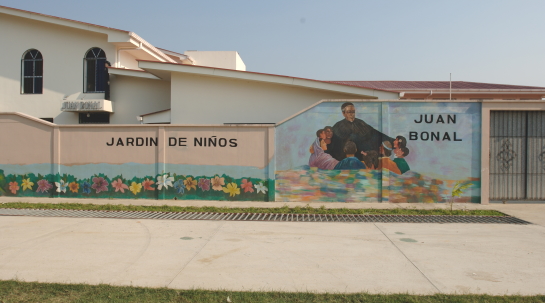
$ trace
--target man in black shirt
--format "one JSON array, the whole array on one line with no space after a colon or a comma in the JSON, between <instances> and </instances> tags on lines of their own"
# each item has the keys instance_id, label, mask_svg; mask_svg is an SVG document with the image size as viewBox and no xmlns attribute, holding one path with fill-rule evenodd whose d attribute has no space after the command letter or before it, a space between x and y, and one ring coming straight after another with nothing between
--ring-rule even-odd
<instances>
[{"instance_id":1,"label":"man in black shirt","mask_svg":"<svg viewBox=\"0 0 545 303\"><path fill-rule=\"evenodd\" d=\"M336 159L340 161L346 157L343 148L348 140L355 143L358 149L355 156L362 161L362 156L361 151L379 151L379 147L383 141L389 141L393 142L392 138L382 133L366 123L362 120L355 117L356 112L353 103L349 102L344 102L341 107L342 112L345 119L338 122L333 126L333 136L331 139L331 144L328 145L329 153Z\"/></svg>"}]
</instances>

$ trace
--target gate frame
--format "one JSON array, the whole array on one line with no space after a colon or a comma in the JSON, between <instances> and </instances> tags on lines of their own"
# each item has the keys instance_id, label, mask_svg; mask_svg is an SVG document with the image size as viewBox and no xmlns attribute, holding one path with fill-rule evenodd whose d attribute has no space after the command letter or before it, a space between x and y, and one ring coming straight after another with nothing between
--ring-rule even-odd
<instances>
[{"instance_id":1,"label":"gate frame","mask_svg":"<svg viewBox=\"0 0 545 303\"><path fill-rule=\"evenodd\" d=\"M489 186L490 178L489 174L490 162L490 111L545 111L545 100L483 100L474 102L482 102L481 133L481 194L481 204L490 204L490 184Z\"/></svg>"}]
</instances>

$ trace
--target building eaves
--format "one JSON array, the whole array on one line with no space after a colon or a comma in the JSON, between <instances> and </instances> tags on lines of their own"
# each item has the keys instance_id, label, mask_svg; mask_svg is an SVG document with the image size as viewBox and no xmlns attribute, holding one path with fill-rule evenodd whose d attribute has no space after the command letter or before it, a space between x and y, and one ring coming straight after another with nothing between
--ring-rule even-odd
<instances>
[{"instance_id":1,"label":"building eaves","mask_svg":"<svg viewBox=\"0 0 545 303\"><path fill-rule=\"evenodd\" d=\"M350 94L360 95L364 95L383 98L390 98L395 97L391 94L399 95L397 91L381 89L376 89L338 83L333 83L329 81L325 81L288 76L262 73L220 68L203 66L171 63L143 60L139 60L139 67L145 70L150 70L159 68L162 71L182 72L189 73L213 76L233 78L266 82L272 82L280 84L292 85L324 90L338 91ZM363 93L361 89L369 90L370 92ZM345 89L340 90L339 87L344 87Z\"/></svg>"}]
</instances>

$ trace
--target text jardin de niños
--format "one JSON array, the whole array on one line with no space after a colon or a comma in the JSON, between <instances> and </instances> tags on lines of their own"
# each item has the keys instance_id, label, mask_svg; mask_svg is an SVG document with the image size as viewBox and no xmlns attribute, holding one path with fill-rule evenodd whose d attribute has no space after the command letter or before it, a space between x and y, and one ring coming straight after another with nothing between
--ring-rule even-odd
<instances>
[{"instance_id":1,"label":"text jardin de ni\u00f1os","mask_svg":"<svg viewBox=\"0 0 545 303\"><path fill-rule=\"evenodd\" d=\"M158 138L148 137L128 137L122 138L120 137L116 139L112 137L111 141L106 143L107 146L158 146ZM210 137L195 137L193 141L193 146L216 147L238 147L237 139L217 138L217 136L212 136ZM183 137L168 137L168 146L187 146L187 138Z\"/></svg>"},{"instance_id":2,"label":"text jardin de ni\u00f1os","mask_svg":"<svg viewBox=\"0 0 545 303\"><path fill-rule=\"evenodd\" d=\"M442 133L438 131L436 132L429 132L425 131L421 132L409 131L409 140L434 141L463 141L457 138L457 132L452 132L453 136L451 137L450 133L446 132ZM434 114L428 115L427 114L423 115L421 114L419 119L414 120L415 123L422 123L433 124L431 123L440 124L438 123L447 124L456 124L456 115L447 115L446 119L440 114L436 116L436 119L434 120Z\"/></svg>"}]
</instances>

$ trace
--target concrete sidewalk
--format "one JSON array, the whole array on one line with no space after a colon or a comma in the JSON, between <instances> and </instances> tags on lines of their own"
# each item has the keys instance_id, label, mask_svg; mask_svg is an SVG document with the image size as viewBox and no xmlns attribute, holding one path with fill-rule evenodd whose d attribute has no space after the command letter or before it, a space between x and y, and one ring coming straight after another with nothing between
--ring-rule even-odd
<instances>
[{"instance_id":1,"label":"concrete sidewalk","mask_svg":"<svg viewBox=\"0 0 545 303\"><path fill-rule=\"evenodd\" d=\"M419 294L438 293L544 294L543 281L545 274L545 204L494 204L490 205L458 204L454 207L496 209L537 224L529 225L479 224L344 223L184 221L76 218L0 217L0 279L18 279L27 281L129 285L186 289L193 288L265 291L269 290L292 291L395 293L404 292ZM420 204L328 203L326 207L361 207L374 208L405 207L427 208L447 206L436 204ZM182 205L193 205L236 206L231 202L203 202L169 201ZM39 202L74 202L69 199L46 199ZM123 204L122 200L96 200L100 203ZM292 203L262 203L268 206L299 205ZM167 201L138 201L142 203L164 205ZM257 206L255 202L239 203L236 207ZM89 200L78 200L84 203L96 203ZM9 201L3 196L0 203Z\"/></svg>"}]
</instances>

